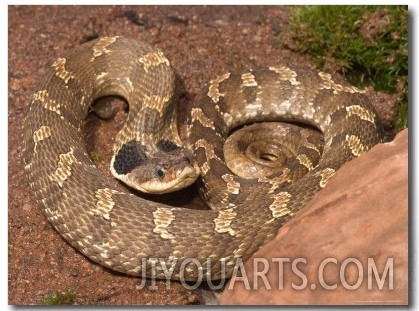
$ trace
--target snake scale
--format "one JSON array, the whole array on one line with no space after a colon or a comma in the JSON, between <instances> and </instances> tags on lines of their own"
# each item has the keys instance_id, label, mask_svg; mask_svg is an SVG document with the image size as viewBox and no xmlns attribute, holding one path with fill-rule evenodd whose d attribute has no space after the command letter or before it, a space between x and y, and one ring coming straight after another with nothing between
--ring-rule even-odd
<instances>
[{"instance_id":1,"label":"snake scale","mask_svg":"<svg viewBox=\"0 0 419 311\"><path fill-rule=\"evenodd\" d=\"M245 261L263 244L274 237L280 227L303 208L316 192L325 186L329 179L342 164L366 151L382 140L383 134L378 117L365 95L355 87L334 81L329 74L277 65L261 70L228 73L213 79L188 110L186 126L188 139L183 149L176 126L176 108L173 100L176 96L175 76L167 60L160 51L144 43L121 37L106 37L80 45L66 57L57 59L44 81L32 96L23 131L24 147L23 158L30 185L37 203L56 230L74 247L91 259L111 269L132 275L165 278L170 271L170 279L195 280L200 277L207 279L218 279L231 276L238 258ZM143 199L116 189L110 181L100 174L86 152L82 131L90 105L96 98L115 94L126 99L130 106L127 123L117 136L115 151L135 156L126 166L114 155L111 166L114 175L122 175L145 161L154 167L154 178L169 174L170 168L148 158L154 154L180 155L181 160L171 160L174 165L199 167L200 175L198 180L202 196L213 210L194 210L168 206ZM224 165L223 143L231 130L251 122L272 121L277 120L307 123L319 129L324 134L324 150L319 163L297 182L283 186L280 176L270 179L245 179L235 175ZM298 160L305 166L313 165L302 155ZM128 178L128 183L142 177L141 173ZM184 183L189 185L195 177Z\"/></svg>"}]
</instances>

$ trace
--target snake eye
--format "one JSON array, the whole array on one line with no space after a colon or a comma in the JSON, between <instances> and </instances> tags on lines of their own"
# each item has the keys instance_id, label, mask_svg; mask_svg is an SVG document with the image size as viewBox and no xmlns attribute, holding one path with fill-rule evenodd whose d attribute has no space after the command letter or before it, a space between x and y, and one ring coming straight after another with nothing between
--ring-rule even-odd
<instances>
[{"instance_id":1,"label":"snake eye","mask_svg":"<svg viewBox=\"0 0 419 311\"><path fill-rule=\"evenodd\" d=\"M165 176L165 172L166 172L165 168L159 165L157 166L156 167L155 173L157 177L162 178Z\"/></svg>"}]
</instances>

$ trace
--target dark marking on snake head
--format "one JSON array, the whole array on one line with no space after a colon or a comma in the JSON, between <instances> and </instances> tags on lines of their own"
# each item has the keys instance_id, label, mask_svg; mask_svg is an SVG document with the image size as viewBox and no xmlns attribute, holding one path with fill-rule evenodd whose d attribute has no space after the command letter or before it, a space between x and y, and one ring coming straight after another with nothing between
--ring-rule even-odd
<instances>
[{"instance_id":1,"label":"dark marking on snake head","mask_svg":"<svg viewBox=\"0 0 419 311\"><path fill-rule=\"evenodd\" d=\"M115 170L118 174L124 175L130 172L137 167L143 163L148 159L146 146L142 145L135 141L131 141L123 145L115 157L115 160L113 165Z\"/></svg>"},{"instance_id":2,"label":"dark marking on snake head","mask_svg":"<svg viewBox=\"0 0 419 311\"><path fill-rule=\"evenodd\" d=\"M158 148L158 149L164 152L169 152L181 149L181 147L180 147L171 141L167 140L161 140L156 144Z\"/></svg>"}]
</instances>

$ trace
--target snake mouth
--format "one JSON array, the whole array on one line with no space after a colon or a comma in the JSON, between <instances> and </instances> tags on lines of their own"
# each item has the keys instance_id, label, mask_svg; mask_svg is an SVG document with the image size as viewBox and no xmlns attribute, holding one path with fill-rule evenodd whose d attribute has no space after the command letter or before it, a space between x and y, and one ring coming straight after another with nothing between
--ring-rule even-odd
<instances>
[{"instance_id":1,"label":"snake mouth","mask_svg":"<svg viewBox=\"0 0 419 311\"><path fill-rule=\"evenodd\" d=\"M160 194L168 193L173 192L180 190L189 186L195 182L199 175L199 169L196 164L188 166L181 169L170 169L166 171L164 178L156 177L135 186L137 189L145 193Z\"/></svg>"}]
</instances>

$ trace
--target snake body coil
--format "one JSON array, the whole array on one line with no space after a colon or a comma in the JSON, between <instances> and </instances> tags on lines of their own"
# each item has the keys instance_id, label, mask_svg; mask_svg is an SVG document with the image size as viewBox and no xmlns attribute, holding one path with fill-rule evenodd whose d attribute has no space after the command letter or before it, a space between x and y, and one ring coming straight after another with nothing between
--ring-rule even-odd
<instances>
[{"instance_id":1,"label":"snake body coil","mask_svg":"<svg viewBox=\"0 0 419 311\"><path fill-rule=\"evenodd\" d=\"M177 133L173 102L173 73L166 58L158 51L143 43L119 37L109 37L90 42L79 47L67 57L58 59L39 90L33 94L24 127L25 150L23 156L25 167L35 199L57 231L72 245L91 259L111 269L133 275L142 275L176 279L194 280L201 276L205 279L217 279L230 276L238 259L245 260L264 243L273 237L284 223L303 208L316 192L325 186L329 179L342 164L366 151L382 139L382 130L376 113L364 95L354 87L334 82L328 74L281 66L271 67L261 71L246 71L235 74L226 74L211 81L207 89L198 98L188 114L188 146L194 153L195 160L201 172L202 195L214 210L193 210L171 207L139 198L132 194L119 192L96 168L85 151L82 130L89 107L94 99L107 95L119 95L127 99L130 109L127 124L119 135L116 151L123 149L127 142L140 141L137 149L149 153L177 150L181 143ZM297 182L283 187L281 176L266 180L242 179L232 174L224 164L223 143L231 130L254 121L271 121L279 119L284 121L303 122L318 128L324 135L324 152L319 164ZM302 155L299 159L301 164L311 168L309 160ZM189 155L185 155L186 162L191 162ZM150 147L141 147L149 141ZM125 168L117 167L121 173Z\"/></svg>"}]
</instances>

